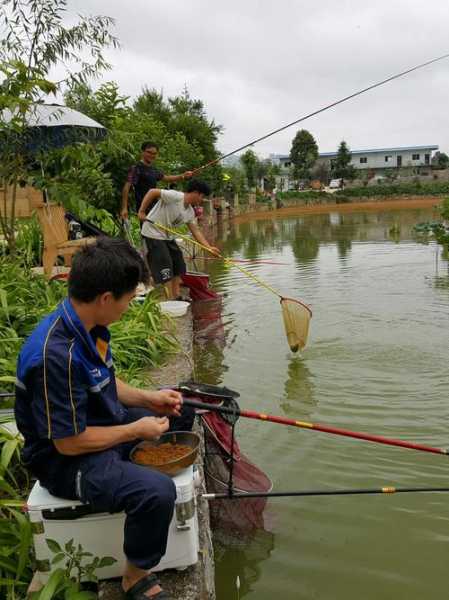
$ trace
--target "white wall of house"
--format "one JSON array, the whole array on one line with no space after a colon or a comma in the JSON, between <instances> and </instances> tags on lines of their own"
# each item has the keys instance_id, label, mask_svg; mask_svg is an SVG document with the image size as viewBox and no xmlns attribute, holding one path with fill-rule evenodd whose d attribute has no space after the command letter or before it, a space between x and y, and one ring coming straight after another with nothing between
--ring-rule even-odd
<instances>
[{"instance_id":1,"label":"white wall of house","mask_svg":"<svg viewBox=\"0 0 449 600\"><path fill-rule=\"evenodd\" d=\"M351 152L352 158L351 163L357 170L372 170L377 171L392 168L423 167L430 167L433 155L438 149L438 145L430 145L428 146L421 146L358 150ZM291 168L291 161L289 155L271 154L270 159L272 162L280 165L281 169L281 174L277 179L277 186L284 190L293 189L294 185L293 179L290 174ZM318 162L329 164L337 155L336 151L333 153L319 153Z\"/></svg>"},{"instance_id":2,"label":"white wall of house","mask_svg":"<svg viewBox=\"0 0 449 600\"><path fill-rule=\"evenodd\" d=\"M365 151L355 151L351 153L352 157L351 164L357 169L382 169L406 167L421 167L430 166L433 153L438 150L438 146L431 146L425 147L424 146L412 148L396 148ZM336 157L336 153L328 157L331 159Z\"/></svg>"}]
</instances>

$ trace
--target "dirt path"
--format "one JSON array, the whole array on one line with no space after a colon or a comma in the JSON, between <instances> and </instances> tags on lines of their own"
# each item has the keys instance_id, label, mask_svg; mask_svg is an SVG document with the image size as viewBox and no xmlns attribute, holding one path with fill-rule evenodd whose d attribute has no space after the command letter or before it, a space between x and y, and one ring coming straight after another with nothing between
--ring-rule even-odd
<instances>
[{"instance_id":1,"label":"dirt path","mask_svg":"<svg viewBox=\"0 0 449 600\"><path fill-rule=\"evenodd\" d=\"M438 196L404 196L397 199L373 201L354 202L341 204L327 204L307 206L292 206L279 209L278 210L246 213L234 217L233 222L239 223L251 220L269 219L312 214L325 214L331 212L339 212L343 213L352 212L372 212L386 210L401 210L419 208L430 208L437 205L441 202L442 198Z\"/></svg>"}]
</instances>

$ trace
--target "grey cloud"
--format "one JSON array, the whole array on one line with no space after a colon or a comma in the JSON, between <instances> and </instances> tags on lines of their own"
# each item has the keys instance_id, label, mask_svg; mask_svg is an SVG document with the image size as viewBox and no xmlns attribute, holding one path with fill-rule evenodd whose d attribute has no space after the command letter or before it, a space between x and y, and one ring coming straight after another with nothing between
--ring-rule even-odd
<instances>
[{"instance_id":1,"label":"grey cloud","mask_svg":"<svg viewBox=\"0 0 449 600\"><path fill-rule=\"evenodd\" d=\"M189 2L178 0L133 0L128 3L92 0L88 3L73 0L69 5L75 12L110 15L116 19L116 32L122 43L122 51L108 53L114 68L104 79L116 79L124 93L134 96L145 85L162 89L168 94L179 93L186 82L193 96L203 99L209 116L224 125L225 130L220 142L220 149L227 151L337 99L402 70L449 51L447 36L449 5L446 0L435 0L430 7L417 0L381 0L368 4L353 0L323 0L318 3L289 0L275 3L269 0L229 0L225 3L197 0ZM343 138L354 148L396 145L436 143L448 150L449 140L445 126L449 88L449 59L387 85L304 123L315 136L322 151L334 149ZM259 153L288 152L296 127L255 147Z\"/></svg>"}]
</instances>

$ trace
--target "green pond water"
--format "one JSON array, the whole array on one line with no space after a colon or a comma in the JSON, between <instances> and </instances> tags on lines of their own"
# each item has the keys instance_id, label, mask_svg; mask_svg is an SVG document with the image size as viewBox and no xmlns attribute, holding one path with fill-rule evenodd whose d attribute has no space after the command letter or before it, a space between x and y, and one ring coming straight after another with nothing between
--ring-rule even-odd
<instances>
[{"instance_id":1,"label":"green pond water","mask_svg":"<svg viewBox=\"0 0 449 600\"><path fill-rule=\"evenodd\" d=\"M286 263L282 265L249 264L249 269L287 296L302 299L312 306L313 316L308 344L302 355L289 352L277 298L251 282L238 271L209 260L212 287L224 294L221 322L204 326L197 336L196 351L197 379L207 383L222 383L240 392L241 407L445 448L449 446L449 267L435 243L421 244L413 237L412 225L435 217L431 210L404 210L387 212L320 215L254 222L227 227L220 236L225 254L243 258L266 259ZM270 499L264 514L265 526L248 538L216 534L216 583L218 600L248 599L267 600L274 598L336 600L436 599L448 596L449 566L449 493L293 498ZM449 457L380 445L312 431L241 419L236 428L241 449L272 478L275 490L293 490L395 486L449 486Z\"/></svg>"}]
</instances>

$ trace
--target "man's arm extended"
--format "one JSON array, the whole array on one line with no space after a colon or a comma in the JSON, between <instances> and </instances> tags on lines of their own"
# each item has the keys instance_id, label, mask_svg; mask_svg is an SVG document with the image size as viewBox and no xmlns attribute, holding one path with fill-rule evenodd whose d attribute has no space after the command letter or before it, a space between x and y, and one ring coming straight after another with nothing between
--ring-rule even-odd
<instances>
[{"instance_id":1,"label":"man's arm extended","mask_svg":"<svg viewBox=\"0 0 449 600\"><path fill-rule=\"evenodd\" d=\"M214 246L210 245L198 225L194 223L188 223L187 225L192 234L196 241L202 245L207 247L213 254L220 255L220 249Z\"/></svg>"},{"instance_id":2,"label":"man's arm extended","mask_svg":"<svg viewBox=\"0 0 449 600\"><path fill-rule=\"evenodd\" d=\"M187 179L192 177L193 173L192 171L187 171L182 174L178 175L165 175L163 176L162 181L167 182L176 182Z\"/></svg>"},{"instance_id":3,"label":"man's arm extended","mask_svg":"<svg viewBox=\"0 0 449 600\"><path fill-rule=\"evenodd\" d=\"M148 191L144 197L138 212L138 217L141 221L145 220L146 216L146 212L149 205L153 202L161 197L161 190L156 188L155 188Z\"/></svg>"}]
</instances>

